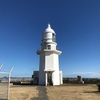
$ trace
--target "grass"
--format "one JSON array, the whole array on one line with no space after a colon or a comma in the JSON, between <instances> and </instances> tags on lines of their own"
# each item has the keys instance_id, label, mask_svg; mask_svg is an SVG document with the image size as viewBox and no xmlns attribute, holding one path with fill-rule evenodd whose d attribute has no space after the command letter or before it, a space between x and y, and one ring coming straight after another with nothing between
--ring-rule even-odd
<instances>
[{"instance_id":1,"label":"grass","mask_svg":"<svg viewBox=\"0 0 100 100\"><path fill-rule=\"evenodd\" d=\"M55 86L46 86L48 87L42 86L12 86L10 90L10 100L100 100L100 92L99 94L97 85L93 84L95 85L78 85L78 84L76 85L72 84L74 85L69 84L71 85Z\"/></svg>"},{"instance_id":2,"label":"grass","mask_svg":"<svg viewBox=\"0 0 100 100\"><path fill-rule=\"evenodd\" d=\"M8 96L8 84L6 83L0 83L0 100L7 100Z\"/></svg>"}]
</instances>

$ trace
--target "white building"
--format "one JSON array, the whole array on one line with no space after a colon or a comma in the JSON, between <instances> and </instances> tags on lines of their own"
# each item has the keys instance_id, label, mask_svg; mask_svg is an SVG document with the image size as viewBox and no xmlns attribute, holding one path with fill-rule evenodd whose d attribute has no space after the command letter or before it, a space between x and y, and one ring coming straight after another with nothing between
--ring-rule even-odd
<instances>
[{"instance_id":1,"label":"white building","mask_svg":"<svg viewBox=\"0 0 100 100\"><path fill-rule=\"evenodd\" d=\"M40 55L40 59L39 74L39 85L46 85L44 86L51 85L58 85L63 84L62 75L62 71L59 71L59 56L62 52L58 50L56 50L57 43L56 42L56 34L53 29L52 30L49 24L48 25L48 26L43 33L42 36L41 50L39 50L38 49L37 54Z\"/></svg>"}]
</instances>

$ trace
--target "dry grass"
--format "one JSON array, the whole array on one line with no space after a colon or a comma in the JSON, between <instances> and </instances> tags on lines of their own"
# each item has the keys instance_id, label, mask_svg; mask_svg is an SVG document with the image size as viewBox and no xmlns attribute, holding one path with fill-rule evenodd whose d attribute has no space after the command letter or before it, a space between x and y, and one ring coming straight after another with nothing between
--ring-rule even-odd
<instances>
[{"instance_id":1,"label":"dry grass","mask_svg":"<svg viewBox=\"0 0 100 100\"><path fill-rule=\"evenodd\" d=\"M2 100L7 99L8 95L8 84L6 83L0 83L0 100Z\"/></svg>"},{"instance_id":2,"label":"dry grass","mask_svg":"<svg viewBox=\"0 0 100 100\"><path fill-rule=\"evenodd\" d=\"M36 97L38 96L38 92L35 86L14 86L10 88L10 100L31 100L31 98Z\"/></svg>"},{"instance_id":3,"label":"dry grass","mask_svg":"<svg viewBox=\"0 0 100 100\"><path fill-rule=\"evenodd\" d=\"M10 100L100 100L100 93L99 93L96 85L67 85L65 86L46 86L48 87L42 86L12 86L10 90Z\"/></svg>"}]
</instances>

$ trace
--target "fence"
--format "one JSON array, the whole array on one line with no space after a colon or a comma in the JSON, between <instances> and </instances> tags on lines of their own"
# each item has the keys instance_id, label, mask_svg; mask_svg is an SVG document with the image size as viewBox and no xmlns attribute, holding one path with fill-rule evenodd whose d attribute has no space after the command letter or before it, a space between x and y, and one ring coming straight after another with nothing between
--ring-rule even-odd
<instances>
[{"instance_id":1,"label":"fence","mask_svg":"<svg viewBox=\"0 0 100 100\"><path fill-rule=\"evenodd\" d=\"M10 73L6 72L0 72L0 100L8 100L9 99L9 95L10 83Z\"/></svg>"}]
</instances>

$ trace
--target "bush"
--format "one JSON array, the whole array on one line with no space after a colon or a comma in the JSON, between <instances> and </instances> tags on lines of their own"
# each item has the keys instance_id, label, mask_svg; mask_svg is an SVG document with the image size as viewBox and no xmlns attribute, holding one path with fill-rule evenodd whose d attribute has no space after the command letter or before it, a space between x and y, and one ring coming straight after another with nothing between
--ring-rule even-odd
<instances>
[{"instance_id":1,"label":"bush","mask_svg":"<svg viewBox=\"0 0 100 100\"><path fill-rule=\"evenodd\" d=\"M97 83L99 93L100 91L100 82L98 85Z\"/></svg>"}]
</instances>

